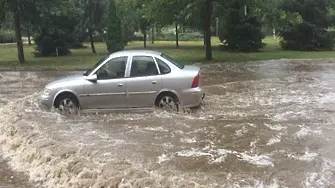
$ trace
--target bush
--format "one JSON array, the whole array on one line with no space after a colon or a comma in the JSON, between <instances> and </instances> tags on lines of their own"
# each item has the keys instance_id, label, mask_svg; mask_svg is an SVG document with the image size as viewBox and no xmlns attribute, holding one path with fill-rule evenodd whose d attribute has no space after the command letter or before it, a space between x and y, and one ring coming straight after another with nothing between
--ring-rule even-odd
<instances>
[{"instance_id":1,"label":"bush","mask_svg":"<svg viewBox=\"0 0 335 188\"><path fill-rule=\"evenodd\" d=\"M35 42L37 46L35 49L35 51L33 54L37 57L57 56L65 56L69 54L70 54L70 52L67 44L65 40L61 39L58 35L52 35L42 34L36 37L35 38Z\"/></svg>"},{"instance_id":2,"label":"bush","mask_svg":"<svg viewBox=\"0 0 335 188\"><path fill-rule=\"evenodd\" d=\"M311 51L328 50L332 50L334 47L334 32L332 31L327 31L326 29L312 25L304 23L303 23L292 27L288 29L282 30L280 32L282 39L280 42L281 47L286 50L292 50Z\"/></svg>"},{"instance_id":3,"label":"bush","mask_svg":"<svg viewBox=\"0 0 335 188\"><path fill-rule=\"evenodd\" d=\"M219 35L220 40L223 44L222 49L235 52L257 52L266 45L261 40L266 36L262 32L262 25L259 19L254 15L248 15L246 16L240 12L241 8L245 5L240 1L236 1L232 3L228 13L227 12L227 17L226 22L222 22Z\"/></svg>"},{"instance_id":4,"label":"bush","mask_svg":"<svg viewBox=\"0 0 335 188\"><path fill-rule=\"evenodd\" d=\"M204 40L204 35L199 32L193 32L189 33L179 33L179 37L178 35L179 41L200 41ZM156 40L161 41L174 41L176 40L176 36L175 33L173 33L163 34L161 33L156 36Z\"/></svg>"},{"instance_id":5,"label":"bush","mask_svg":"<svg viewBox=\"0 0 335 188\"><path fill-rule=\"evenodd\" d=\"M15 32L11 30L0 30L0 43L12 43L16 42L15 36Z\"/></svg>"},{"instance_id":6,"label":"bush","mask_svg":"<svg viewBox=\"0 0 335 188\"><path fill-rule=\"evenodd\" d=\"M301 1L284 0L283 4L281 5L283 9L287 10L287 15L298 13L299 17L299 22L292 24L287 24L286 26L279 29L279 34L282 38L281 45L283 49L290 50L314 51L323 50L333 50L335 41L334 38L334 32L328 30L334 23L330 15L331 13L331 9L327 8L331 6L331 1L323 1L317 0Z\"/></svg>"}]
</instances>

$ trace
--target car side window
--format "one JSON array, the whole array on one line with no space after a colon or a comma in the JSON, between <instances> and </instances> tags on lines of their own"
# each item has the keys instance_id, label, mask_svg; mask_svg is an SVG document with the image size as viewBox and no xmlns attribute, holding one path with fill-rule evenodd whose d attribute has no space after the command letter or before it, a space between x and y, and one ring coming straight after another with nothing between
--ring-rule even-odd
<instances>
[{"instance_id":1,"label":"car side window","mask_svg":"<svg viewBox=\"0 0 335 188\"><path fill-rule=\"evenodd\" d=\"M125 71L128 57L119 57L110 60L101 67L97 72L97 74L98 80L115 79L120 78L124 78L125 74Z\"/></svg>"},{"instance_id":2,"label":"car side window","mask_svg":"<svg viewBox=\"0 0 335 188\"><path fill-rule=\"evenodd\" d=\"M171 72L171 69L170 68L165 62L158 58L155 58L159 68L161 74L167 74Z\"/></svg>"},{"instance_id":3,"label":"car side window","mask_svg":"<svg viewBox=\"0 0 335 188\"><path fill-rule=\"evenodd\" d=\"M159 74L158 71L156 64L153 58L154 57L146 56L134 56L132 59L132 61L130 77L140 77L157 75Z\"/></svg>"}]
</instances>

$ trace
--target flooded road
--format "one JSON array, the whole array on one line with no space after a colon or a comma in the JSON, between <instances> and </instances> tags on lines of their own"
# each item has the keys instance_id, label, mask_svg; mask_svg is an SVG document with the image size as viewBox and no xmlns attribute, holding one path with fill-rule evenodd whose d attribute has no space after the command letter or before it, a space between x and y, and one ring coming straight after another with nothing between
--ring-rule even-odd
<instances>
[{"instance_id":1,"label":"flooded road","mask_svg":"<svg viewBox=\"0 0 335 188\"><path fill-rule=\"evenodd\" d=\"M335 63L326 61L316 62L282 60L239 64L202 65L202 83L207 95L201 108L185 114L171 114L159 111L140 113L87 114L73 117L64 117L56 113L41 110L36 99L46 83L60 76L74 73L56 72L0 72L0 132L1 154L6 164L0 163L0 187L21 187L11 184L9 180L17 178L21 185L43 187L154 187L256 187L335 187L335 153L333 149L335 142Z\"/></svg>"}]
</instances>

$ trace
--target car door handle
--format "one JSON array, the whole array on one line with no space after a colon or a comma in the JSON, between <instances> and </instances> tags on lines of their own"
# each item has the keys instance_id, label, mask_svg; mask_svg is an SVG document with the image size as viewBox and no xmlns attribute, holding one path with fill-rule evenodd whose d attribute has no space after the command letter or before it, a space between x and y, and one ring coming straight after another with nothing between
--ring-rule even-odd
<instances>
[{"instance_id":1,"label":"car door handle","mask_svg":"<svg viewBox=\"0 0 335 188\"><path fill-rule=\"evenodd\" d=\"M121 82L119 85L118 83L118 87L123 87L123 84Z\"/></svg>"},{"instance_id":2,"label":"car door handle","mask_svg":"<svg viewBox=\"0 0 335 188\"><path fill-rule=\"evenodd\" d=\"M152 84L157 84L157 81L152 81Z\"/></svg>"}]
</instances>

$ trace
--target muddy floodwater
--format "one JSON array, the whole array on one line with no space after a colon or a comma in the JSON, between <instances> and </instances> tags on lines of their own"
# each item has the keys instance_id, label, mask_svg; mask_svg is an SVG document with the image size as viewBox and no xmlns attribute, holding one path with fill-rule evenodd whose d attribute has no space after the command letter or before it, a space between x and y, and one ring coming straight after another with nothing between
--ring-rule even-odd
<instances>
[{"instance_id":1,"label":"muddy floodwater","mask_svg":"<svg viewBox=\"0 0 335 188\"><path fill-rule=\"evenodd\" d=\"M207 94L201 108L182 114L172 114L160 111L140 113L86 114L71 117L67 117L40 109L37 98L45 84L63 75L80 74L82 72L0 72L0 187L60 187L73 188L84 187L103 188L110 187L135 188L184 187L188 188L199 187L209 188L224 187L282 187L305 188L314 187L327 188L335 187L335 62L327 61L299 61L280 60L274 61L228 64L202 65L202 85Z\"/></svg>"}]
</instances>

